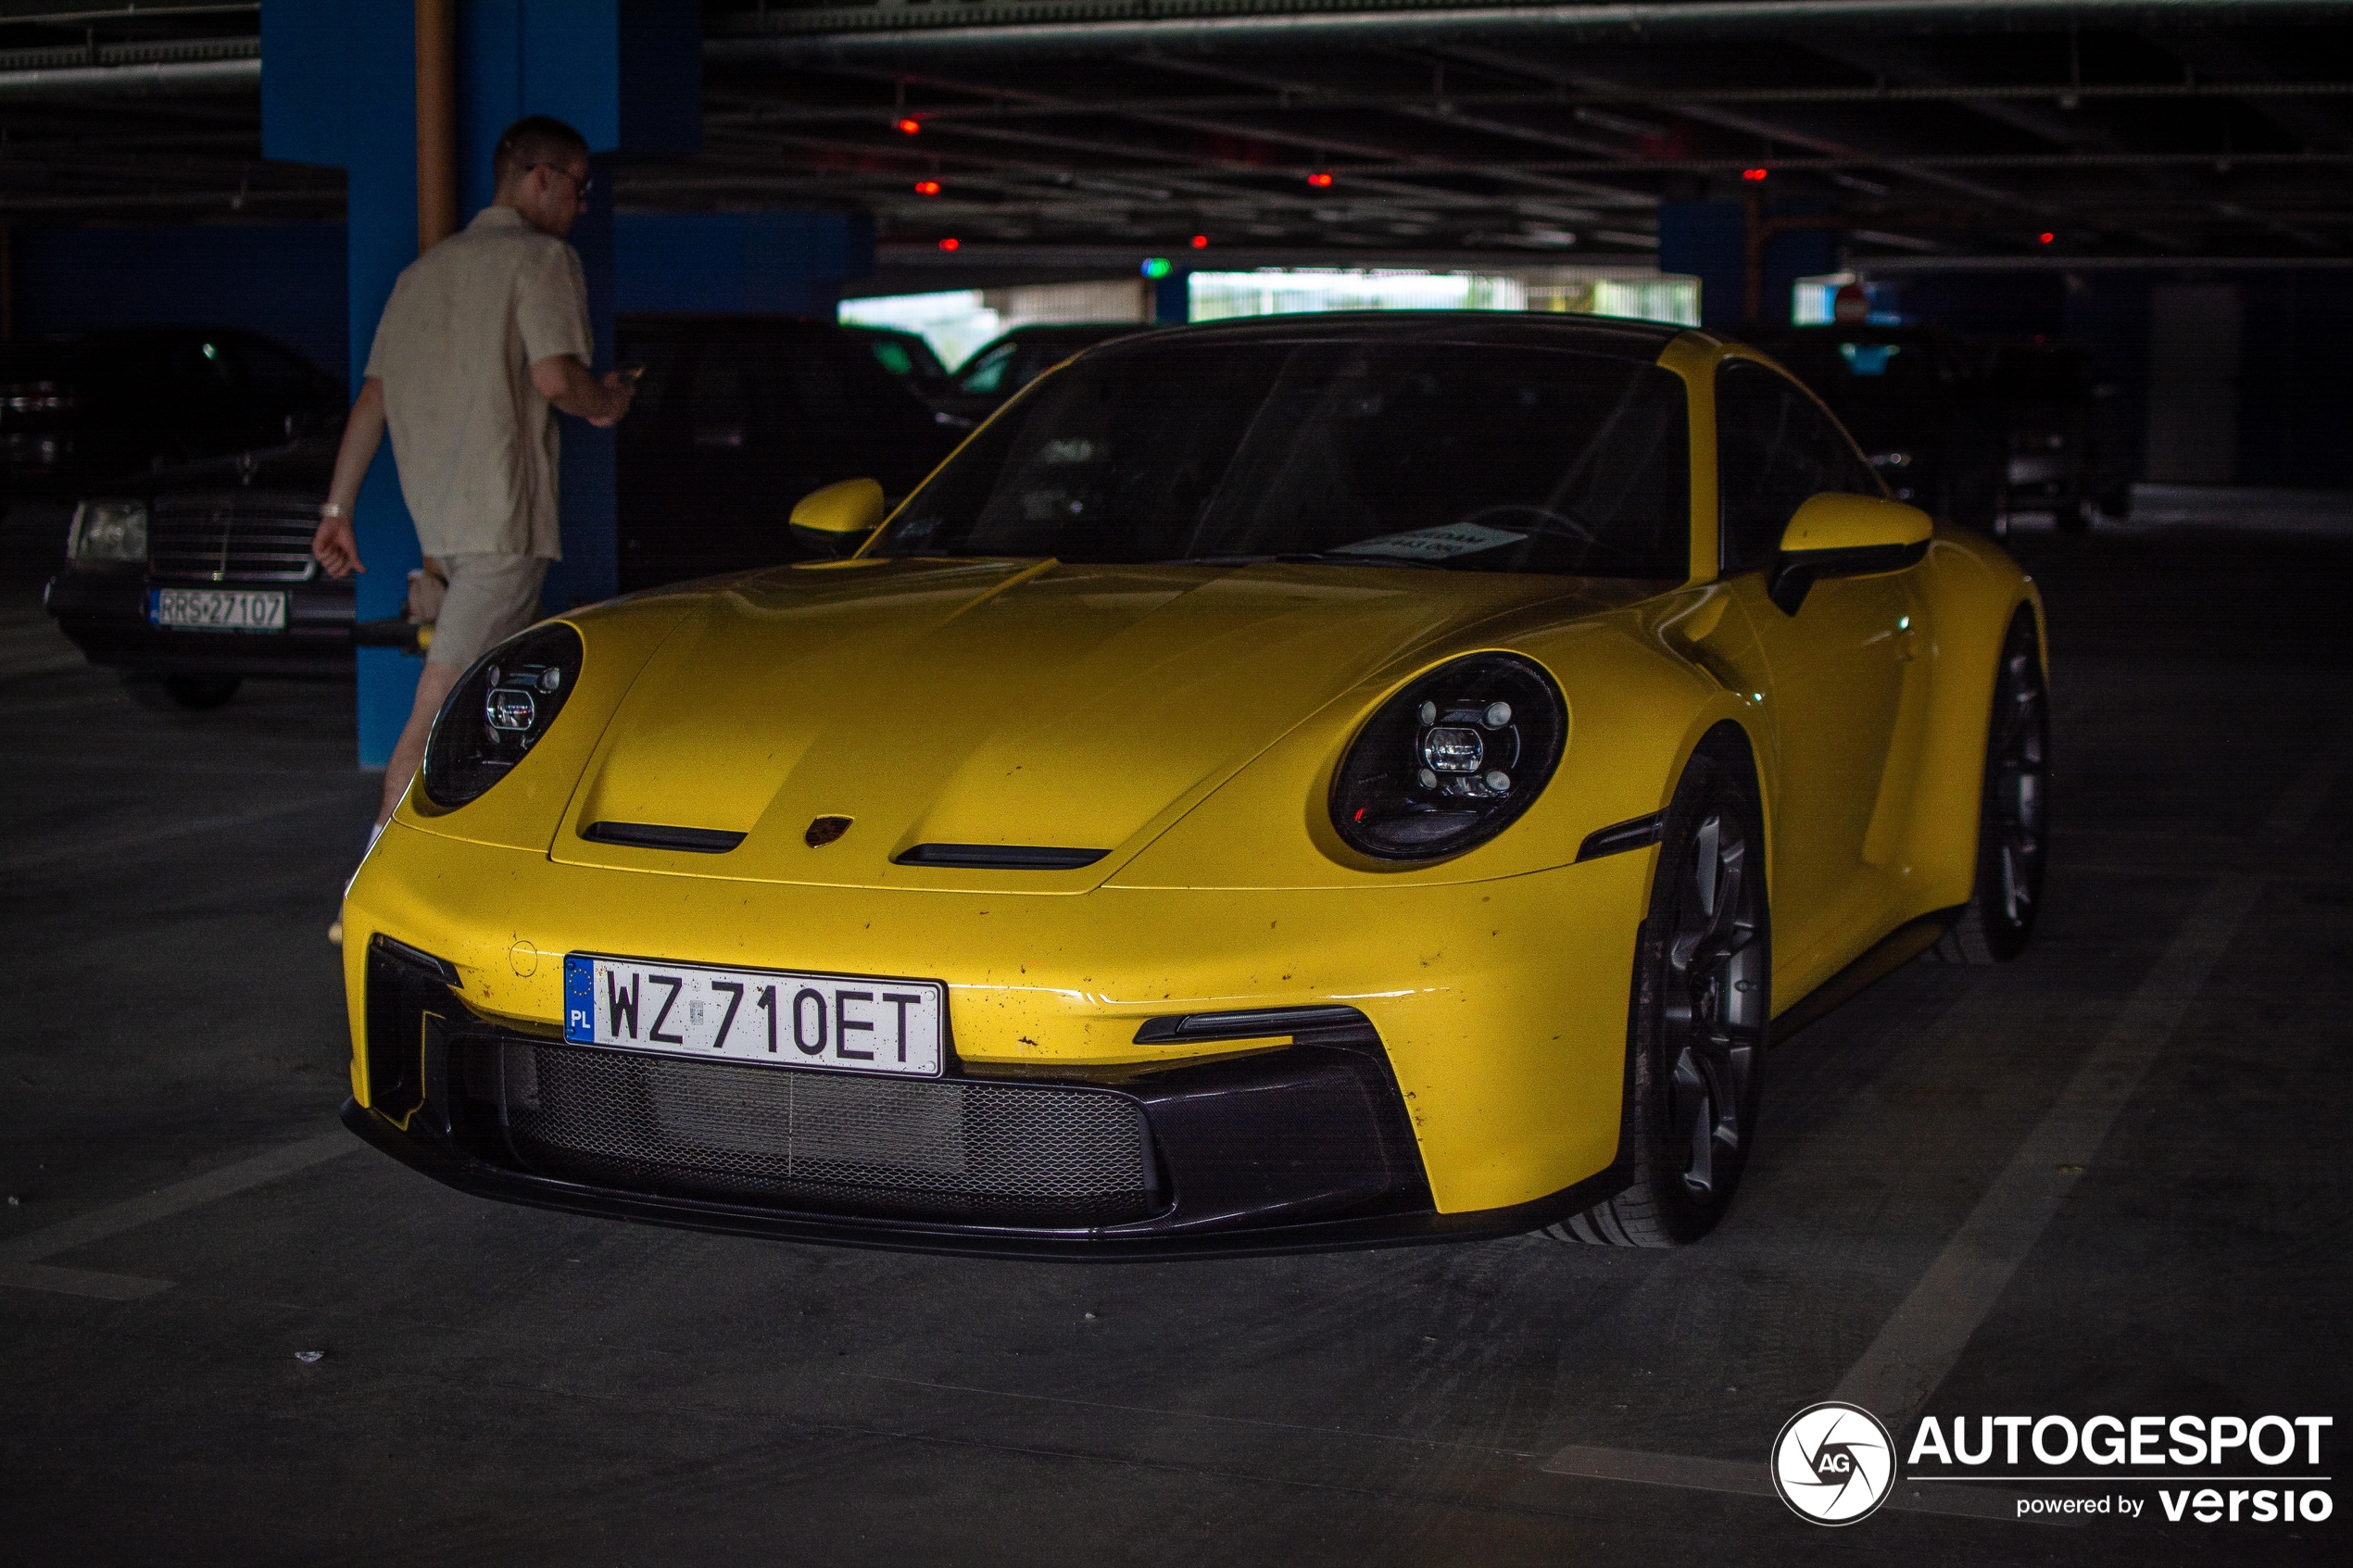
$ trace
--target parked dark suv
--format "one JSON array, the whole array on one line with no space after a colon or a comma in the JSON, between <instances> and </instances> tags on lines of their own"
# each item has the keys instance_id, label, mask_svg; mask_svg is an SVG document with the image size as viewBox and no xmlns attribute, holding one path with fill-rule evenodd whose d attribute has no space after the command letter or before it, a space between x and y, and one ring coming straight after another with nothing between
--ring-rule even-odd
<instances>
[{"instance_id":1,"label":"parked dark suv","mask_svg":"<svg viewBox=\"0 0 2353 1568\"><path fill-rule=\"evenodd\" d=\"M204 327L160 327L80 332L0 347L0 455L8 495L75 499L94 484L340 429L347 403L343 384L279 344L253 332Z\"/></svg>"},{"instance_id":2,"label":"parked dark suv","mask_svg":"<svg viewBox=\"0 0 2353 1568\"><path fill-rule=\"evenodd\" d=\"M1932 514L1991 533L1996 531L2005 478L2005 431L1983 376L1984 350L1931 327L1842 323L1759 331L1749 337L1812 389L1849 430L1896 496Z\"/></svg>"},{"instance_id":3,"label":"parked dark suv","mask_svg":"<svg viewBox=\"0 0 2353 1568\"><path fill-rule=\"evenodd\" d=\"M801 558L809 553L790 536L786 519L795 501L814 489L847 478L874 477L893 501L908 494L953 446L968 426L941 417L876 360L866 336L831 323L792 318L641 316L622 319L617 331L617 362L646 367L630 416L618 427L620 583L623 592Z\"/></svg>"},{"instance_id":4,"label":"parked dark suv","mask_svg":"<svg viewBox=\"0 0 2353 1568\"><path fill-rule=\"evenodd\" d=\"M786 521L801 495L841 479L874 476L893 497L909 492L959 436L875 360L864 341L829 324L778 318L634 318L619 321L620 363L647 366L632 415L619 429L617 502L623 591L804 557ZM355 637L353 584L324 576L308 550L330 480L337 436L332 432L168 468L86 493L73 515L68 564L45 588L46 607L87 656L190 708L219 707L248 675L351 679ZM358 636L399 646L413 642L403 623L359 627Z\"/></svg>"}]
</instances>

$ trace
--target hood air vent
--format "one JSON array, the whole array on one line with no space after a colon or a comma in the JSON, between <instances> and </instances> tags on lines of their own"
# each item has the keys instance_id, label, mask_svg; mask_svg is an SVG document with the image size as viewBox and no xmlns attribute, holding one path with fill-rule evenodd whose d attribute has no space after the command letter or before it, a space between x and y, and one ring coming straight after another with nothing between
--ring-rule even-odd
<instances>
[{"instance_id":1,"label":"hood air vent","mask_svg":"<svg viewBox=\"0 0 2353 1568\"><path fill-rule=\"evenodd\" d=\"M744 833L667 825L598 822L583 828L581 836L591 841L635 847L719 854L735 849L746 836Z\"/></svg>"},{"instance_id":2,"label":"hood air vent","mask_svg":"<svg viewBox=\"0 0 2353 1568\"><path fill-rule=\"evenodd\" d=\"M897 864L971 869L1049 871L1080 869L1101 859L1109 850L1068 847L988 845L925 844L912 847L896 858Z\"/></svg>"}]
</instances>

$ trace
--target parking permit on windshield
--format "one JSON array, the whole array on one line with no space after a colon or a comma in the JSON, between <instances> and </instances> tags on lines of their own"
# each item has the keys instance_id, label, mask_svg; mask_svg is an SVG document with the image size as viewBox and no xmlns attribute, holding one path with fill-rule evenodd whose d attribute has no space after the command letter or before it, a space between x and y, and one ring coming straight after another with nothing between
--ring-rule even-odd
<instances>
[{"instance_id":1,"label":"parking permit on windshield","mask_svg":"<svg viewBox=\"0 0 2353 1568\"><path fill-rule=\"evenodd\" d=\"M1327 555L1360 554L1426 559L1441 559L1487 550L1523 541L1528 535L1471 523L1442 526L1381 536L1331 548Z\"/></svg>"}]
</instances>

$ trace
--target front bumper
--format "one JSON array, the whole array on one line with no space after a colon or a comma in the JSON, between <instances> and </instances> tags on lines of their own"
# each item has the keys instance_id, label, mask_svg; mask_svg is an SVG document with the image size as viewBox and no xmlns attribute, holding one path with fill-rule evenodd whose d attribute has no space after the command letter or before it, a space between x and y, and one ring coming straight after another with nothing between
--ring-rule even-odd
<instances>
[{"instance_id":1,"label":"front bumper","mask_svg":"<svg viewBox=\"0 0 2353 1568\"><path fill-rule=\"evenodd\" d=\"M379 1051L416 1055L422 1036L370 1022L370 958L377 934L435 958L438 1016L544 1044L560 1037L563 954L594 951L833 974L917 974L947 985L950 1059L963 1078L1105 1087L1139 1102L1196 1069L1300 1061L1302 1048L1370 1050L1401 1106L1423 1186L1348 1187L1352 1202L1408 1198L1441 1226L1525 1228L1555 1199L1606 1181L1620 1147L1629 979L1654 849L1488 882L1339 889L1170 889L1104 887L1072 897L718 881L565 863L545 852L457 839L395 819L353 882L343 909L356 1103L402 1123L401 1101L378 1102ZM1355 1009L1369 1039L1168 1043L1146 1034L1151 1019L1201 1012L1327 1006ZM482 1151L404 1153L487 1188L513 1183L463 1163ZM612 1195L630 1184L602 1180L573 1184Z\"/></svg>"},{"instance_id":2,"label":"front bumper","mask_svg":"<svg viewBox=\"0 0 2353 1568\"><path fill-rule=\"evenodd\" d=\"M354 678L354 593L348 583L223 584L286 592L288 600L285 630L269 633L181 631L156 626L146 619L148 583L145 571L134 567L121 571L67 568L51 578L44 589L44 604L67 635L94 663L140 674L189 674L349 680Z\"/></svg>"},{"instance_id":3,"label":"front bumper","mask_svg":"<svg viewBox=\"0 0 2353 1568\"><path fill-rule=\"evenodd\" d=\"M1009 1074L954 1060L941 1080L890 1079L681 1060L576 1047L475 1016L451 987L452 965L378 939L366 956L367 1101L346 1104L345 1123L384 1152L460 1190L524 1204L713 1230L885 1248L1106 1261L1193 1253L1271 1253L1515 1234L1561 1218L1617 1191L1623 1175L1614 1165L1569 1190L1504 1210L1441 1216L1432 1202L1398 1088L1370 1026L1342 1026L1300 1035L1290 1047L1123 1075Z\"/></svg>"}]
</instances>

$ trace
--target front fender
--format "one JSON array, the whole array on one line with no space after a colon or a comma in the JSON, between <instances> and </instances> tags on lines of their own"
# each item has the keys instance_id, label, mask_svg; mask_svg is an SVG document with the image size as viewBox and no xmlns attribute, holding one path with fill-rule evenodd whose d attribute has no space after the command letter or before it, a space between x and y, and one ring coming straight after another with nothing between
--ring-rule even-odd
<instances>
[{"instance_id":1,"label":"front fender","mask_svg":"<svg viewBox=\"0 0 2353 1568\"><path fill-rule=\"evenodd\" d=\"M1562 624L1495 624L1481 628L1478 640L1424 651L1380 671L1300 724L1175 823L1107 884L1136 888L1340 888L1453 884L1523 875L1574 863L1586 838L1597 830L1661 810L1694 746L1715 723L1730 718L1748 728L1747 707L1680 650L1666 627L1692 590L1607 615ZM1333 776L1357 733L1402 687L1423 673L1469 653L1514 653L1541 664L1560 685L1568 711L1567 737L1560 764L1535 806L1494 840L1445 860L1405 867L1380 863L1347 849L1329 824L1328 803Z\"/></svg>"},{"instance_id":2,"label":"front fender","mask_svg":"<svg viewBox=\"0 0 2353 1568\"><path fill-rule=\"evenodd\" d=\"M1931 637L1922 654L1928 664L1927 712L1911 811L1900 863L1912 869L1905 919L1967 904L1974 886L1988 728L1999 659L2012 617L2021 604L2032 608L2046 680L2048 651L2043 604L2035 584L1999 546L1970 531L1940 525L1917 572Z\"/></svg>"}]
</instances>

